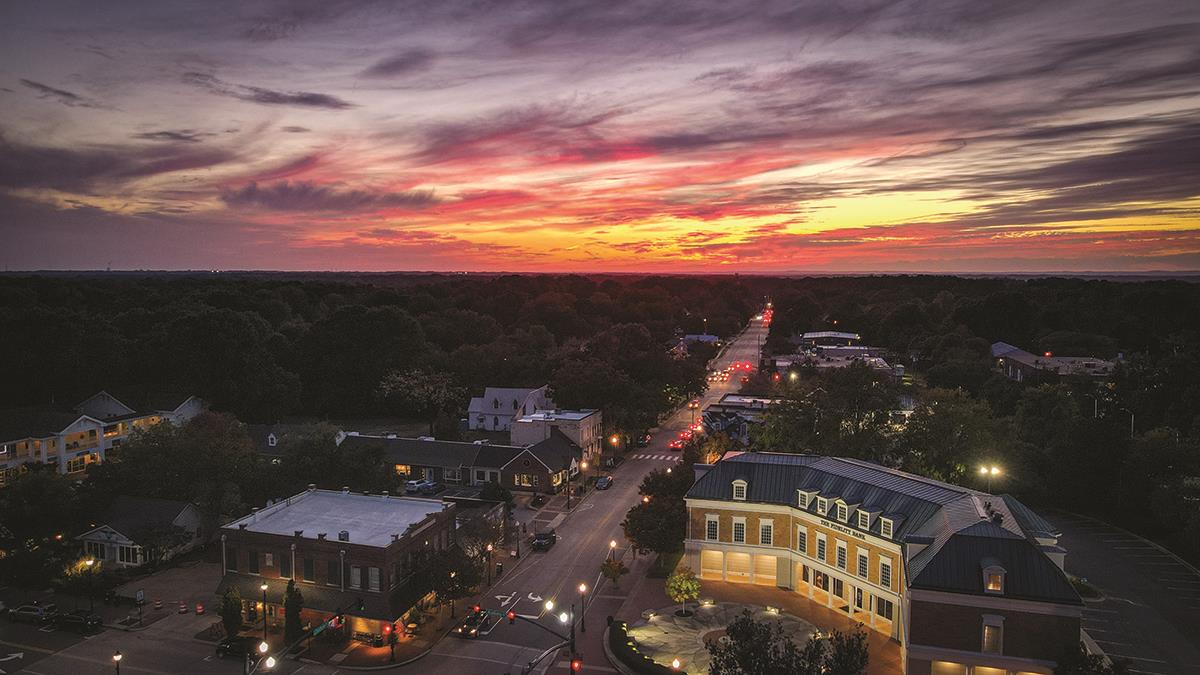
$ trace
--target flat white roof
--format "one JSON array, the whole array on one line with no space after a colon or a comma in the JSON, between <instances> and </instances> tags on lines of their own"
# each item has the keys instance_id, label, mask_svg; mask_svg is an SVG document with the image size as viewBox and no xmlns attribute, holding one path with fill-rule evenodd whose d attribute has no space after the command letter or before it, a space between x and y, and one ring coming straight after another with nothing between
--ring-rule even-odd
<instances>
[{"instance_id":1,"label":"flat white roof","mask_svg":"<svg viewBox=\"0 0 1200 675\"><path fill-rule=\"evenodd\" d=\"M593 415L597 414L597 410L540 410L533 413L518 418L518 421L526 422L563 420L576 421L584 419Z\"/></svg>"},{"instance_id":2,"label":"flat white roof","mask_svg":"<svg viewBox=\"0 0 1200 675\"><path fill-rule=\"evenodd\" d=\"M367 495L326 490L310 490L262 509L225 526L230 529L237 529L245 523L245 531L288 536L294 536L295 531L302 530L304 539L317 539L318 533L325 533L327 540L337 541L339 532L349 531L349 543L381 547L389 546L393 534L403 535L410 526L421 522L430 515L439 513L449 506L440 500L395 496Z\"/></svg>"}]
</instances>

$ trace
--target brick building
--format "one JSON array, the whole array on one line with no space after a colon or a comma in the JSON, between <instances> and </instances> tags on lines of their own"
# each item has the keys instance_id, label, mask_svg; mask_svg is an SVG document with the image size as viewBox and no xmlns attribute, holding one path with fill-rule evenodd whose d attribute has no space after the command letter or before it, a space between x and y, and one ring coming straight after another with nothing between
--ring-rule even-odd
<instances>
[{"instance_id":1,"label":"brick building","mask_svg":"<svg viewBox=\"0 0 1200 675\"><path fill-rule=\"evenodd\" d=\"M1050 673L1059 656L1079 642L1082 603L1062 569L1065 551L1057 546L1057 535L1049 524L1011 496L993 496L849 458L746 452L697 469L698 479L687 495L689 521L686 548L687 561L704 578L774 586L800 593L900 642L904 652L905 672L921 675L996 675Z\"/></svg>"},{"instance_id":2,"label":"brick building","mask_svg":"<svg viewBox=\"0 0 1200 675\"><path fill-rule=\"evenodd\" d=\"M422 552L446 549L454 540L456 506L439 500L311 489L268 506L220 528L222 561L225 572L217 591L219 596L232 586L242 595L248 615L263 612L261 584L268 585L265 611L269 621L283 625L283 597L289 579L295 579L305 599L302 622L315 625L342 611L347 619L347 634L368 641L383 634L383 624L395 622L431 589L416 587L414 568Z\"/></svg>"}]
</instances>

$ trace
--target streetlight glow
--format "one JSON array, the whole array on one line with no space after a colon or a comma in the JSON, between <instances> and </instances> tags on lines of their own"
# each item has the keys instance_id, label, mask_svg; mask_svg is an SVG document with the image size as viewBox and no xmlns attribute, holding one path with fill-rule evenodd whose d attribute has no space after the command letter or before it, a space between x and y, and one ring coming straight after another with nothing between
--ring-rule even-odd
<instances>
[{"instance_id":1,"label":"streetlight glow","mask_svg":"<svg viewBox=\"0 0 1200 675\"><path fill-rule=\"evenodd\" d=\"M561 612L559 615L559 619L561 623L565 623L564 624L568 622L569 616L567 612Z\"/></svg>"},{"instance_id":2,"label":"streetlight glow","mask_svg":"<svg viewBox=\"0 0 1200 675\"><path fill-rule=\"evenodd\" d=\"M680 668L681 664L680 659L676 658L672 660L671 665L673 669L677 670Z\"/></svg>"},{"instance_id":3,"label":"streetlight glow","mask_svg":"<svg viewBox=\"0 0 1200 675\"><path fill-rule=\"evenodd\" d=\"M260 585L260 590L264 591L264 592L268 590L268 585L264 583Z\"/></svg>"},{"instance_id":4,"label":"streetlight glow","mask_svg":"<svg viewBox=\"0 0 1200 675\"><path fill-rule=\"evenodd\" d=\"M610 545L610 549L615 549L618 543L614 540L610 540L609 547Z\"/></svg>"},{"instance_id":5,"label":"streetlight glow","mask_svg":"<svg viewBox=\"0 0 1200 675\"><path fill-rule=\"evenodd\" d=\"M643 503L649 503L650 499L651 498L647 495L642 498Z\"/></svg>"},{"instance_id":6,"label":"streetlight glow","mask_svg":"<svg viewBox=\"0 0 1200 675\"><path fill-rule=\"evenodd\" d=\"M259 643L258 648L259 652L264 654L270 649L268 644L265 640Z\"/></svg>"},{"instance_id":7,"label":"streetlight glow","mask_svg":"<svg viewBox=\"0 0 1200 675\"><path fill-rule=\"evenodd\" d=\"M614 435L610 437L610 443L615 446L619 444L619 440L620 440L618 435L614 434Z\"/></svg>"},{"instance_id":8,"label":"streetlight glow","mask_svg":"<svg viewBox=\"0 0 1200 675\"><path fill-rule=\"evenodd\" d=\"M586 593L587 589L587 588L586 584L582 583L580 583L579 587L579 591L582 595L582 593Z\"/></svg>"},{"instance_id":9,"label":"streetlight glow","mask_svg":"<svg viewBox=\"0 0 1200 675\"><path fill-rule=\"evenodd\" d=\"M547 600L544 605L547 612L552 611L554 607L554 603L553 600Z\"/></svg>"},{"instance_id":10,"label":"streetlight glow","mask_svg":"<svg viewBox=\"0 0 1200 675\"><path fill-rule=\"evenodd\" d=\"M268 656L265 661L265 667L268 669L273 669L276 664L276 659L272 656Z\"/></svg>"},{"instance_id":11,"label":"streetlight glow","mask_svg":"<svg viewBox=\"0 0 1200 675\"><path fill-rule=\"evenodd\" d=\"M95 559L91 558L88 558L85 562L86 566L90 568L95 564Z\"/></svg>"},{"instance_id":12,"label":"streetlight glow","mask_svg":"<svg viewBox=\"0 0 1200 675\"><path fill-rule=\"evenodd\" d=\"M119 650L118 650L116 651L115 651L112 657L115 662L119 662L122 660L122 656L123 656Z\"/></svg>"}]
</instances>

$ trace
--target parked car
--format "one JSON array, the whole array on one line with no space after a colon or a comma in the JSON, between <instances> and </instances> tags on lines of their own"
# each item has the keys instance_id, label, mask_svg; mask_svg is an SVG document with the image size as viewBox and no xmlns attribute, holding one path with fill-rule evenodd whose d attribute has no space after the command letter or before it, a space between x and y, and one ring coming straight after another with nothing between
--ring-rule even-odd
<instances>
[{"instance_id":1,"label":"parked car","mask_svg":"<svg viewBox=\"0 0 1200 675\"><path fill-rule=\"evenodd\" d=\"M534 508L539 508L545 504L546 500L544 494L537 494L532 498L530 502L530 506Z\"/></svg>"},{"instance_id":2,"label":"parked car","mask_svg":"<svg viewBox=\"0 0 1200 675\"><path fill-rule=\"evenodd\" d=\"M534 551L544 551L548 550L556 543L557 537L555 531L551 531L535 533L531 546Z\"/></svg>"},{"instance_id":3,"label":"parked car","mask_svg":"<svg viewBox=\"0 0 1200 675\"><path fill-rule=\"evenodd\" d=\"M597 490L606 490L610 488L613 484L613 480L612 476L603 476L596 480L595 486Z\"/></svg>"},{"instance_id":4,"label":"parked car","mask_svg":"<svg viewBox=\"0 0 1200 675\"><path fill-rule=\"evenodd\" d=\"M432 482L424 479L406 480L405 486L406 492L421 492L423 488Z\"/></svg>"},{"instance_id":5,"label":"parked car","mask_svg":"<svg viewBox=\"0 0 1200 675\"><path fill-rule=\"evenodd\" d=\"M486 627L487 617L486 612L480 611L474 611L465 617L454 630L453 633L458 637L469 639L476 638L482 630Z\"/></svg>"},{"instance_id":6,"label":"parked car","mask_svg":"<svg viewBox=\"0 0 1200 675\"><path fill-rule=\"evenodd\" d=\"M435 495L446 489L444 485L435 481L427 481L419 490L419 494L430 495Z\"/></svg>"},{"instance_id":7,"label":"parked car","mask_svg":"<svg viewBox=\"0 0 1200 675\"><path fill-rule=\"evenodd\" d=\"M677 439L671 441L668 445L668 449L682 449L685 443L681 440Z\"/></svg>"},{"instance_id":8,"label":"parked car","mask_svg":"<svg viewBox=\"0 0 1200 675\"><path fill-rule=\"evenodd\" d=\"M58 613L56 605L52 604L32 604L19 606L9 611L8 614L10 621L40 624L51 622Z\"/></svg>"},{"instance_id":9,"label":"parked car","mask_svg":"<svg viewBox=\"0 0 1200 675\"><path fill-rule=\"evenodd\" d=\"M85 634L99 630L103 623L101 617L92 613L87 610L75 610L68 613L54 615L53 622L56 628L66 630L70 630Z\"/></svg>"},{"instance_id":10,"label":"parked car","mask_svg":"<svg viewBox=\"0 0 1200 675\"><path fill-rule=\"evenodd\" d=\"M221 658L230 657L245 657L246 655L256 653L258 644L261 639L251 636L235 636L223 638L217 645L216 650L217 656Z\"/></svg>"}]
</instances>

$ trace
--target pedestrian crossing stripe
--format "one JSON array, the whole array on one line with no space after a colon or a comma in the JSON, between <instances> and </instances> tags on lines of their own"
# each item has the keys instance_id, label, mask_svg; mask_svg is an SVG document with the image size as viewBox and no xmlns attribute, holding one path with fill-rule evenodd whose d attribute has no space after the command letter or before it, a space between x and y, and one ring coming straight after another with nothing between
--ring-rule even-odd
<instances>
[{"instance_id":1,"label":"pedestrian crossing stripe","mask_svg":"<svg viewBox=\"0 0 1200 675\"><path fill-rule=\"evenodd\" d=\"M633 459L670 461L674 461L677 459L674 455L664 454L638 454L633 456Z\"/></svg>"}]
</instances>

